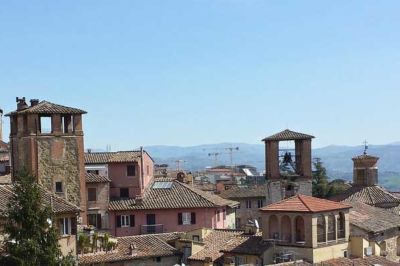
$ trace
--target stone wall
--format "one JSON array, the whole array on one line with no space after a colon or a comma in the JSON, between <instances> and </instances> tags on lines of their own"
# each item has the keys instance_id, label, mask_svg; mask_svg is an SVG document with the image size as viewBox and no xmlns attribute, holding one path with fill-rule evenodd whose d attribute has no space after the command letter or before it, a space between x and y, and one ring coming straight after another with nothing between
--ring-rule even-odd
<instances>
[{"instance_id":1,"label":"stone wall","mask_svg":"<svg viewBox=\"0 0 400 266\"><path fill-rule=\"evenodd\" d=\"M78 152L78 140L73 137L42 137L37 139L38 151L38 178L40 183L51 191L55 193L55 182L61 181L63 184L63 192L60 196L64 197L68 201L80 207L80 174Z\"/></svg>"}]
</instances>

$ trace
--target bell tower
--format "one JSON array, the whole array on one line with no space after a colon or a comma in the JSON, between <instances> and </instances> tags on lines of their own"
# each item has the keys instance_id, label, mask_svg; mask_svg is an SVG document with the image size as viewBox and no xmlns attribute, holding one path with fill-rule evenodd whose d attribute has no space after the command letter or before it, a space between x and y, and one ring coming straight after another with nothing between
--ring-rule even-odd
<instances>
[{"instance_id":1,"label":"bell tower","mask_svg":"<svg viewBox=\"0 0 400 266\"><path fill-rule=\"evenodd\" d=\"M285 198L293 196L297 194L312 195L312 169L311 146L311 142L314 137L303 133L296 132L286 129L286 130L265 138L261 141L265 142L265 161L267 185L267 204L273 203L281 200ZM279 144L284 141L294 142L294 149L281 149Z\"/></svg>"},{"instance_id":2,"label":"bell tower","mask_svg":"<svg viewBox=\"0 0 400 266\"><path fill-rule=\"evenodd\" d=\"M378 169L377 165L379 157L372 156L367 154L368 146L366 140L364 143L365 146L363 154L352 158L353 162L353 186L373 186L378 184Z\"/></svg>"},{"instance_id":3,"label":"bell tower","mask_svg":"<svg viewBox=\"0 0 400 266\"><path fill-rule=\"evenodd\" d=\"M37 182L53 193L80 207L83 220L85 222L86 199L85 194L86 186L85 181L84 158L84 144L82 124L82 115L87 113L82 110L35 99L30 100L30 105L26 104L25 98L17 98L17 110L6 115L10 117L10 130L11 172L13 181L17 180L19 168L25 167L33 175L37 178Z\"/></svg>"}]
</instances>

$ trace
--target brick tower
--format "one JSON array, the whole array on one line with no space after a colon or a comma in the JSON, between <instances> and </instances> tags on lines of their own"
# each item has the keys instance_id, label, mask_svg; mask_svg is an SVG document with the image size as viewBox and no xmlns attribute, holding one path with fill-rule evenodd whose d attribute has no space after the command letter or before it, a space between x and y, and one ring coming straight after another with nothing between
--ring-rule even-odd
<instances>
[{"instance_id":1,"label":"brick tower","mask_svg":"<svg viewBox=\"0 0 400 266\"><path fill-rule=\"evenodd\" d=\"M311 141L313 136L292 131L288 129L263 139L265 143L265 162L266 168L267 190L266 200L268 204L276 202L288 197L293 196L297 194L312 195L312 169L311 146ZM294 141L295 147L293 151L293 154L287 150L282 156L280 152L279 145L280 141ZM288 168L288 170L283 170L284 166Z\"/></svg>"},{"instance_id":2,"label":"brick tower","mask_svg":"<svg viewBox=\"0 0 400 266\"><path fill-rule=\"evenodd\" d=\"M379 157L372 156L367 154L368 145L365 141L365 148L363 154L352 158L353 162L353 186L373 186L378 184L378 169L377 164Z\"/></svg>"},{"instance_id":3,"label":"brick tower","mask_svg":"<svg viewBox=\"0 0 400 266\"><path fill-rule=\"evenodd\" d=\"M25 98L17 98L17 110L6 115L10 117L10 128L11 172L13 181L18 178L18 170L24 167L30 171L37 179L38 183L45 187L50 191L81 208L81 215L84 223L86 219L85 210L86 210L84 156L84 143L82 125L82 114L87 113L82 110L63 106L44 101L40 101L32 98L30 106L26 103Z\"/></svg>"}]
</instances>

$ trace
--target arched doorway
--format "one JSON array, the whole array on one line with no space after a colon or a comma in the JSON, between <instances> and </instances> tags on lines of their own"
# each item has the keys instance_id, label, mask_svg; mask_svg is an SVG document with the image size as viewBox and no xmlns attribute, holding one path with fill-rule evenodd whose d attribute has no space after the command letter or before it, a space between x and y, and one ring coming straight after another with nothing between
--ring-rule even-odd
<instances>
[{"instance_id":1,"label":"arched doorway","mask_svg":"<svg viewBox=\"0 0 400 266\"><path fill-rule=\"evenodd\" d=\"M326 242L326 236L325 221L325 217L323 215L319 215L317 219L317 242L319 243Z\"/></svg>"},{"instance_id":2,"label":"arched doorway","mask_svg":"<svg viewBox=\"0 0 400 266\"><path fill-rule=\"evenodd\" d=\"M269 219L269 237L272 239L279 239L279 228L278 219L276 215L271 215Z\"/></svg>"},{"instance_id":3,"label":"arched doorway","mask_svg":"<svg viewBox=\"0 0 400 266\"><path fill-rule=\"evenodd\" d=\"M295 228L296 238L295 236L296 242L304 242L305 240L305 225L303 217L299 216L298 215L295 219Z\"/></svg>"},{"instance_id":4,"label":"arched doorway","mask_svg":"<svg viewBox=\"0 0 400 266\"><path fill-rule=\"evenodd\" d=\"M283 242L290 243L291 241L292 234L291 221L289 216L286 215L281 218L281 239Z\"/></svg>"}]
</instances>

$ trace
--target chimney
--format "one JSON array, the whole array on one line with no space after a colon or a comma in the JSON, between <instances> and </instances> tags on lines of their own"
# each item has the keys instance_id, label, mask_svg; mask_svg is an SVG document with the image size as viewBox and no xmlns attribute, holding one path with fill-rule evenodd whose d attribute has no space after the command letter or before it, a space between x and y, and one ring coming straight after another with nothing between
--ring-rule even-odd
<instances>
[{"instance_id":1,"label":"chimney","mask_svg":"<svg viewBox=\"0 0 400 266\"><path fill-rule=\"evenodd\" d=\"M3 139L3 134L2 130L3 128L3 111L4 110L0 109L0 141L4 140Z\"/></svg>"},{"instance_id":2,"label":"chimney","mask_svg":"<svg viewBox=\"0 0 400 266\"><path fill-rule=\"evenodd\" d=\"M136 248L137 250L137 248L135 244L131 243L129 247L129 255L134 256L138 255L137 254Z\"/></svg>"},{"instance_id":3,"label":"chimney","mask_svg":"<svg viewBox=\"0 0 400 266\"><path fill-rule=\"evenodd\" d=\"M38 104L39 103L39 99L32 99L30 100L31 106L32 107Z\"/></svg>"},{"instance_id":4,"label":"chimney","mask_svg":"<svg viewBox=\"0 0 400 266\"><path fill-rule=\"evenodd\" d=\"M18 111L28 108L28 105L26 103L26 98L24 97L22 98L16 97L17 107L17 111Z\"/></svg>"}]
</instances>

